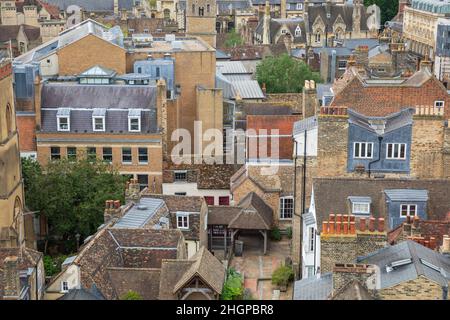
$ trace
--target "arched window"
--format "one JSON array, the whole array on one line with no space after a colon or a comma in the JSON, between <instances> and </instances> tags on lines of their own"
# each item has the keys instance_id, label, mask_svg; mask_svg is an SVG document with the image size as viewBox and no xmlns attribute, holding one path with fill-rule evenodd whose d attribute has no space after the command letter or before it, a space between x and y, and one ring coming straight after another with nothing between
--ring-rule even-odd
<instances>
[{"instance_id":1,"label":"arched window","mask_svg":"<svg viewBox=\"0 0 450 320\"><path fill-rule=\"evenodd\" d=\"M301 35L301 29L299 25L298 25L295 30L295 37L300 37Z\"/></svg>"},{"instance_id":2,"label":"arched window","mask_svg":"<svg viewBox=\"0 0 450 320\"><path fill-rule=\"evenodd\" d=\"M7 104L6 109L6 121L7 135L9 136L12 134L13 130L13 129L12 110L10 104Z\"/></svg>"},{"instance_id":3,"label":"arched window","mask_svg":"<svg viewBox=\"0 0 450 320\"><path fill-rule=\"evenodd\" d=\"M204 7L199 7L199 16L204 16Z\"/></svg>"},{"instance_id":4,"label":"arched window","mask_svg":"<svg viewBox=\"0 0 450 320\"><path fill-rule=\"evenodd\" d=\"M195 4L192 4L192 13L195 14Z\"/></svg>"},{"instance_id":5,"label":"arched window","mask_svg":"<svg viewBox=\"0 0 450 320\"><path fill-rule=\"evenodd\" d=\"M210 13L210 4L207 4L207 13Z\"/></svg>"},{"instance_id":6,"label":"arched window","mask_svg":"<svg viewBox=\"0 0 450 320\"><path fill-rule=\"evenodd\" d=\"M169 19L170 21L170 9L166 9L168 8L164 9L163 13L164 15L164 20L168 21Z\"/></svg>"}]
</instances>

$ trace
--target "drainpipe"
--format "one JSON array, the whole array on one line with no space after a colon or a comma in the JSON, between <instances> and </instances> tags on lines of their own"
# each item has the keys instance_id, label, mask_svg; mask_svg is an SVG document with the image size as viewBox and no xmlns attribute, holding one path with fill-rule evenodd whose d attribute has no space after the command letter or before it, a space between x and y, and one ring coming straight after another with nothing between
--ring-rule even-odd
<instances>
[{"instance_id":1,"label":"drainpipe","mask_svg":"<svg viewBox=\"0 0 450 320\"><path fill-rule=\"evenodd\" d=\"M378 138L379 145L378 154L378 159L373 161L369 162L368 167L368 176L370 179L371 175L371 166L372 164L380 161L381 159L381 145L383 138L384 137L380 136Z\"/></svg>"}]
</instances>

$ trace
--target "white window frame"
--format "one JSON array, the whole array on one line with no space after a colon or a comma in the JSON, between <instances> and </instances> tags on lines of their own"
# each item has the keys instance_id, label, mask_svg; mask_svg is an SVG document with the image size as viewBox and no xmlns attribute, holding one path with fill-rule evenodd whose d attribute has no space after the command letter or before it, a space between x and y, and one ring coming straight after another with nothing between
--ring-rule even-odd
<instances>
[{"instance_id":1,"label":"white window frame","mask_svg":"<svg viewBox=\"0 0 450 320\"><path fill-rule=\"evenodd\" d=\"M295 37L300 37L301 35L301 30L300 26L297 26L295 30Z\"/></svg>"},{"instance_id":2,"label":"white window frame","mask_svg":"<svg viewBox=\"0 0 450 320\"><path fill-rule=\"evenodd\" d=\"M61 131L66 132L70 131L70 116L57 116L57 131ZM67 119L67 129L61 129L61 123L60 123L63 118Z\"/></svg>"},{"instance_id":3,"label":"white window frame","mask_svg":"<svg viewBox=\"0 0 450 320\"><path fill-rule=\"evenodd\" d=\"M386 159L393 160L406 160L407 152L407 144L405 143L386 143ZM393 157L396 145L397 147L398 145L398 153L399 157ZM405 147L404 153L404 157L400 157L401 152L401 146L404 145ZM391 157L389 157L389 145L392 145L392 153Z\"/></svg>"},{"instance_id":4,"label":"white window frame","mask_svg":"<svg viewBox=\"0 0 450 320\"><path fill-rule=\"evenodd\" d=\"M315 41L316 43L320 43L321 41L321 35L318 31L314 36L315 36Z\"/></svg>"},{"instance_id":5,"label":"white window frame","mask_svg":"<svg viewBox=\"0 0 450 320\"><path fill-rule=\"evenodd\" d=\"M149 154L148 150L150 150L146 147L138 147L138 163L141 164L148 164L149 162ZM141 155L140 153L140 149L144 149L146 150L146 154L147 160L145 161L141 161L140 159Z\"/></svg>"},{"instance_id":6,"label":"white window frame","mask_svg":"<svg viewBox=\"0 0 450 320\"><path fill-rule=\"evenodd\" d=\"M372 159L373 157L373 143L371 142L354 142L353 145L353 158L356 159ZM362 150L361 146L364 144L365 146L365 153L363 156L361 150ZM370 144L371 154L370 158L368 155L368 147ZM357 156L356 151L356 147L357 143L359 146L359 153Z\"/></svg>"},{"instance_id":7,"label":"white window frame","mask_svg":"<svg viewBox=\"0 0 450 320\"><path fill-rule=\"evenodd\" d=\"M357 202L352 202L352 213L355 214L370 214L370 205L372 205L368 202L355 201ZM366 206L367 208L367 210L356 209L355 206Z\"/></svg>"},{"instance_id":8,"label":"white window frame","mask_svg":"<svg viewBox=\"0 0 450 320\"><path fill-rule=\"evenodd\" d=\"M440 100L436 100L438 101L434 101L434 107L437 108L444 108L445 102L446 101Z\"/></svg>"},{"instance_id":9,"label":"white window frame","mask_svg":"<svg viewBox=\"0 0 450 320\"><path fill-rule=\"evenodd\" d=\"M98 132L104 132L106 130L105 123L105 117L103 116L94 116L92 121L93 127L93 131ZM101 119L102 121L102 129L96 129L96 125L95 121L98 119Z\"/></svg>"},{"instance_id":10,"label":"white window frame","mask_svg":"<svg viewBox=\"0 0 450 320\"><path fill-rule=\"evenodd\" d=\"M128 118L128 128L129 132L141 132L141 117L137 116L131 116L129 117ZM132 130L131 125L131 121L134 120L138 120L138 129L136 130Z\"/></svg>"},{"instance_id":11,"label":"white window frame","mask_svg":"<svg viewBox=\"0 0 450 320\"><path fill-rule=\"evenodd\" d=\"M404 217L411 216L411 208L414 207L415 209L415 214L412 216L416 216L418 214L417 209L417 204L408 204L402 203L404 204L400 204L400 217ZM405 215L402 214L402 210L405 205L406 207L407 214Z\"/></svg>"},{"instance_id":12,"label":"white window frame","mask_svg":"<svg viewBox=\"0 0 450 320\"><path fill-rule=\"evenodd\" d=\"M180 229L185 229L183 230L189 229L189 213L183 212L177 212L176 215L177 228ZM179 218L181 218L181 224L180 226L180 222Z\"/></svg>"},{"instance_id":13,"label":"white window frame","mask_svg":"<svg viewBox=\"0 0 450 320\"><path fill-rule=\"evenodd\" d=\"M297 3L296 6L296 10L303 10L303 4L301 3Z\"/></svg>"},{"instance_id":14,"label":"white window frame","mask_svg":"<svg viewBox=\"0 0 450 320\"><path fill-rule=\"evenodd\" d=\"M122 164L128 165L132 164L133 160L133 149L130 147L123 147L121 150L121 154L122 158L121 160ZM123 149L125 148L129 148L131 152L131 160L129 161L124 161L124 154Z\"/></svg>"},{"instance_id":15,"label":"white window frame","mask_svg":"<svg viewBox=\"0 0 450 320\"><path fill-rule=\"evenodd\" d=\"M294 198L291 196L287 196L285 197L280 197L279 206L280 206L279 213L280 220L292 220L293 216L294 208ZM286 215L285 211L284 213L285 207L285 205L284 200L288 200L286 199L291 199L292 201L292 208L291 217L285 217Z\"/></svg>"},{"instance_id":16,"label":"white window frame","mask_svg":"<svg viewBox=\"0 0 450 320\"><path fill-rule=\"evenodd\" d=\"M61 292L63 293L67 293L69 290L69 285L68 281L61 281ZM64 284L66 284L67 289L66 290Z\"/></svg>"}]
</instances>

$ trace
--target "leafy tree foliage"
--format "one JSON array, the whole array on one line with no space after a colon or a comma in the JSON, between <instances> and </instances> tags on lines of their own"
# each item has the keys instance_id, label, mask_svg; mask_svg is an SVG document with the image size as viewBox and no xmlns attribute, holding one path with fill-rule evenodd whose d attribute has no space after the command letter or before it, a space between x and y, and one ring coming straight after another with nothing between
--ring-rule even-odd
<instances>
[{"instance_id":1,"label":"leafy tree foliage","mask_svg":"<svg viewBox=\"0 0 450 320\"><path fill-rule=\"evenodd\" d=\"M267 93L290 93L301 92L304 84L305 80L313 80L317 82L321 82L320 75L316 72L312 72L308 65L302 61L297 60L285 54L275 57L267 57L257 66L256 75L258 81L260 85L265 84Z\"/></svg>"},{"instance_id":2,"label":"leafy tree foliage","mask_svg":"<svg viewBox=\"0 0 450 320\"><path fill-rule=\"evenodd\" d=\"M364 4L366 7L375 4L379 7L380 7L381 21L381 25L384 26L385 21L390 21L396 15L398 11L398 0L364 0Z\"/></svg>"},{"instance_id":3,"label":"leafy tree foliage","mask_svg":"<svg viewBox=\"0 0 450 320\"><path fill-rule=\"evenodd\" d=\"M233 29L228 33L227 33L225 42L224 43L225 47L227 47L228 48L237 46L242 45L244 44L244 40L241 38L240 34L235 31L235 29Z\"/></svg>"},{"instance_id":4,"label":"leafy tree foliage","mask_svg":"<svg viewBox=\"0 0 450 320\"><path fill-rule=\"evenodd\" d=\"M236 271L232 268L230 268L227 273L227 278L224 284L221 297L222 300L242 300L243 298L244 292L243 279L241 274Z\"/></svg>"},{"instance_id":5,"label":"leafy tree foliage","mask_svg":"<svg viewBox=\"0 0 450 320\"><path fill-rule=\"evenodd\" d=\"M279 267L273 272L272 277L272 283L276 285L283 286L287 286L289 282L293 280L294 278L294 274L292 268L284 265Z\"/></svg>"},{"instance_id":6,"label":"leafy tree foliage","mask_svg":"<svg viewBox=\"0 0 450 320\"><path fill-rule=\"evenodd\" d=\"M87 160L80 160L76 162L69 162L68 160L52 161L43 169L36 161L24 159L22 163L22 168L24 180L25 196L28 208L33 211L37 211L48 219L50 237L66 240L73 239L75 234L79 233L82 239L95 232L98 227L103 221L104 201L111 199L124 201L125 178L118 174L110 165L100 162L91 162Z\"/></svg>"}]
</instances>

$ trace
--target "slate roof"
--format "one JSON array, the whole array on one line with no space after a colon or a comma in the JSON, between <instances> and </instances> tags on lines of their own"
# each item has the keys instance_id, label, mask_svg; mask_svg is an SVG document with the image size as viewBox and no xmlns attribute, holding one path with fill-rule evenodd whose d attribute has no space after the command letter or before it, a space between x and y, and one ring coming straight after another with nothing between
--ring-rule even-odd
<instances>
[{"instance_id":1,"label":"slate roof","mask_svg":"<svg viewBox=\"0 0 450 320\"><path fill-rule=\"evenodd\" d=\"M377 265L380 269L380 289L389 288L406 281L413 280L420 276L423 276L434 282L447 287L450 280L450 258L410 240L406 240L396 245L383 248L365 257L358 258L358 262ZM399 266L388 272L386 266L394 262L410 258L412 262ZM442 297L435 297L438 299Z\"/></svg>"},{"instance_id":2,"label":"slate roof","mask_svg":"<svg viewBox=\"0 0 450 320\"><path fill-rule=\"evenodd\" d=\"M293 135L296 135L304 132L305 131L313 129L318 127L317 116L313 116L305 119L300 120L295 122L293 128Z\"/></svg>"},{"instance_id":3,"label":"slate roof","mask_svg":"<svg viewBox=\"0 0 450 320\"><path fill-rule=\"evenodd\" d=\"M84 288L76 289L71 289L61 297L56 300L105 300L105 298L101 293L96 287L94 284L89 290Z\"/></svg>"},{"instance_id":4,"label":"slate roof","mask_svg":"<svg viewBox=\"0 0 450 320\"><path fill-rule=\"evenodd\" d=\"M249 74L249 73L246 69L243 63L239 61L217 61L216 64L216 70L224 75L233 74Z\"/></svg>"},{"instance_id":5,"label":"slate roof","mask_svg":"<svg viewBox=\"0 0 450 320\"><path fill-rule=\"evenodd\" d=\"M387 133L408 125L412 125L413 121L413 116L416 111L412 108L405 108L400 111L390 114L384 117L375 117L365 116L348 108L349 122L364 128L369 131L376 132L374 128L370 122L374 120L384 120L385 122L384 133Z\"/></svg>"},{"instance_id":6,"label":"slate roof","mask_svg":"<svg viewBox=\"0 0 450 320\"><path fill-rule=\"evenodd\" d=\"M82 8L86 11L91 12L114 12L114 0L94 0L96 1L88 0L43 0L51 5L58 6L60 10L66 11L67 8L71 5L77 5ZM133 5L135 0L119 0L118 2L119 6L119 10L122 9L132 10Z\"/></svg>"},{"instance_id":7,"label":"slate roof","mask_svg":"<svg viewBox=\"0 0 450 320\"><path fill-rule=\"evenodd\" d=\"M448 180L428 179L414 180L416 179L382 179L338 178L313 178L314 198L318 228L321 230L323 221L327 220L330 213L339 214L348 214L348 196L360 196L372 198L371 213L375 218L383 217L387 222L388 216L388 212L386 212L384 190L389 189L417 189L428 190L429 199L427 205L427 219L434 220L445 220L447 214L450 210L450 199L447 194L450 194L450 184ZM388 223L384 224L388 229Z\"/></svg>"},{"instance_id":8,"label":"slate roof","mask_svg":"<svg viewBox=\"0 0 450 320\"><path fill-rule=\"evenodd\" d=\"M17 38L20 28L22 27L25 34L29 42L35 41L39 39L41 35L40 32L40 28L38 27L22 24L24 25L0 25L0 42L7 42L10 40L14 41L18 39Z\"/></svg>"},{"instance_id":9,"label":"slate roof","mask_svg":"<svg viewBox=\"0 0 450 320\"><path fill-rule=\"evenodd\" d=\"M332 273L324 273L326 274L321 274L320 278L315 277L311 277L300 280L294 282L294 289L293 300L327 300L331 294L333 286L332 279Z\"/></svg>"},{"instance_id":10,"label":"slate roof","mask_svg":"<svg viewBox=\"0 0 450 320\"><path fill-rule=\"evenodd\" d=\"M156 96L156 86L152 85L85 85L70 83L44 83L42 90L42 107L41 111L42 123L41 132L57 132L57 117L58 109L65 109L70 110L70 128L71 132L90 133L94 132L92 124L92 115L95 109L106 109L105 123L106 127L105 132L128 132L128 114L129 110L140 110L142 118L141 121L141 132L154 133L158 131L157 125Z\"/></svg>"},{"instance_id":11,"label":"slate roof","mask_svg":"<svg viewBox=\"0 0 450 320\"><path fill-rule=\"evenodd\" d=\"M389 190L384 190L385 194L388 196L391 201L422 201L426 202L429 198L427 190L407 189L408 190L402 189L387 189Z\"/></svg>"},{"instance_id":12,"label":"slate roof","mask_svg":"<svg viewBox=\"0 0 450 320\"><path fill-rule=\"evenodd\" d=\"M165 204L163 200L159 199L151 198L146 198L142 197L137 204L132 207L129 211L114 224L113 228L143 228Z\"/></svg>"}]
</instances>

